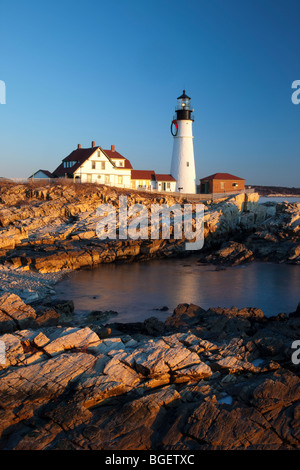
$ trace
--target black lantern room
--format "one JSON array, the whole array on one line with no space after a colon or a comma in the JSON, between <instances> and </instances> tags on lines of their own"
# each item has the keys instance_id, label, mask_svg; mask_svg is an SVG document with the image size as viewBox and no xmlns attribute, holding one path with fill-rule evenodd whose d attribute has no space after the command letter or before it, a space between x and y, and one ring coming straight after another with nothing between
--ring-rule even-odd
<instances>
[{"instance_id":1,"label":"black lantern room","mask_svg":"<svg viewBox=\"0 0 300 470\"><path fill-rule=\"evenodd\" d=\"M192 114L193 110L191 107L191 99L190 97L186 95L185 90L183 90L183 94L177 98L177 106L175 109L177 117L175 118L178 120L194 120Z\"/></svg>"}]
</instances>

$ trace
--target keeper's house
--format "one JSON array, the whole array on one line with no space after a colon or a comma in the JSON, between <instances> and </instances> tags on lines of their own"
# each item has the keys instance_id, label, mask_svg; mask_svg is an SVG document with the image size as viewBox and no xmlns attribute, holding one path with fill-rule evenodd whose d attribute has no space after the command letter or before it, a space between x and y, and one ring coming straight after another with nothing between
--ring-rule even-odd
<instances>
[{"instance_id":1,"label":"keeper's house","mask_svg":"<svg viewBox=\"0 0 300 470\"><path fill-rule=\"evenodd\" d=\"M33 175L36 178L44 178L47 172L49 178L72 178L74 182L91 183L96 183L123 188L146 190L152 190L173 192L176 188L176 181L170 174L157 174L152 170L134 170L129 160L116 151L113 144L110 150L104 150L93 141L91 148L81 148L80 143L76 150L72 151L52 173L40 170Z\"/></svg>"},{"instance_id":2,"label":"keeper's house","mask_svg":"<svg viewBox=\"0 0 300 470\"><path fill-rule=\"evenodd\" d=\"M62 177L71 178L76 182L90 183L95 182L102 184L106 184L119 187L130 187L131 181L131 173L132 167L129 161L124 157L115 151L115 147L113 145L110 150L103 150L100 146L96 146L93 140L91 148L81 148L81 145L69 155L63 159L61 164L53 171L53 176L60 178Z\"/></svg>"},{"instance_id":3,"label":"keeper's house","mask_svg":"<svg viewBox=\"0 0 300 470\"><path fill-rule=\"evenodd\" d=\"M205 178L200 179L200 193L205 194L227 193L231 193L237 191L241 191L245 189L245 179L238 177L228 173L216 173Z\"/></svg>"}]
</instances>

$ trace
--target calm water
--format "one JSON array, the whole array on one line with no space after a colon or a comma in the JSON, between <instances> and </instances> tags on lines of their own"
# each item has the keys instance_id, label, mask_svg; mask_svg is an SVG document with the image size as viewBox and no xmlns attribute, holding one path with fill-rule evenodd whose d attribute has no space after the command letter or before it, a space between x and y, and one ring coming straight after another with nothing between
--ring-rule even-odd
<instances>
[{"instance_id":1,"label":"calm water","mask_svg":"<svg viewBox=\"0 0 300 470\"><path fill-rule=\"evenodd\" d=\"M73 299L76 312L82 314L95 310L114 310L120 313L110 321L122 322L141 321L151 316L156 316L163 320L172 313L174 307L181 303L194 303L206 309L215 306L227 307L236 306L240 308L245 307L260 307L268 317L283 312L288 313L294 311L300 299L300 266L265 263L254 263L247 265L229 268L225 270L216 270L216 266L205 266L197 264L197 255L192 257L181 259L154 260L149 262L126 264L113 264L101 265L95 269L75 272L71 276L57 285L57 298ZM164 306L169 306L169 312L161 312L153 310Z\"/></svg>"},{"instance_id":2,"label":"calm water","mask_svg":"<svg viewBox=\"0 0 300 470\"><path fill-rule=\"evenodd\" d=\"M300 197L263 197L261 196L259 200L259 203L272 202L277 202L275 203L286 201L287 201L291 203L297 202L295 203L300 203Z\"/></svg>"}]
</instances>

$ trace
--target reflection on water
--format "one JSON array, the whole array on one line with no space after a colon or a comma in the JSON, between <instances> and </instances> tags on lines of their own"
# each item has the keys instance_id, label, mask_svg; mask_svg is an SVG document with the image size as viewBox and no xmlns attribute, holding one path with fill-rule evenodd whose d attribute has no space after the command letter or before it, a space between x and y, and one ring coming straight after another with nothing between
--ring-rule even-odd
<instances>
[{"instance_id":1,"label":"reflection on water","mask_svg":"<svg viewBox=\"0 0 300 470\"><path fill-rule=\"evenodd\" d=\"M151 316L156 316L162 320L171 314L174 308L180 303L194 303L206 309L213 306L230 307L234 305L240 308L245 307L257 307L262 309L267 316L274 315L283 312L287 313L295 310L300 298L300 267L293 265L278 265L270 263L255 263L217 271L215 266L202 266L197 264L197 255L184 259L153 260L149 262L126 264L113 264L101 265L95 269L76 272L57 286L57 298L74 299L76 313L86 313L92 310L116 310L120 315L111 320L124 322L135 321L141 321ZM153 310L164 306L169 306L169 312L162 312Z\"/></svg>"}]
</instances>

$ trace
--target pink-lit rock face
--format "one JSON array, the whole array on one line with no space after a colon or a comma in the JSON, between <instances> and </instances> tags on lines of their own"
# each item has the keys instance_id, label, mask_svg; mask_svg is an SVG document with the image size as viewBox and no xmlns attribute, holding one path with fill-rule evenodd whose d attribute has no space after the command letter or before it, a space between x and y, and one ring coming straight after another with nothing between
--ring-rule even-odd
<instances>
[{"instance_id":1,"label":"pink-lit rock face","mask_svg":"<svg viewBox=\"0 0 300 470\"><path fill-rule=\"evenodd\" d=\"M300 382L297 369L290 361L292 337L300 326L298 310L292 315L267 319L259 309L230 309L212 308L207 311L196 305L180 304L152 338L148 323L123 325L123 331L118 332L113 324L109 327L90 323L91 316L81 320L81 326L64 325L65 317L60 316L56 325L41 326L36 322L26 329L15 323L13 331L1 335L0 340L5 344L6 360L0 367L1 436L0 445L1 449L108 449L112 450L137 449L269 449L296 448L300 446L298 413L300 398ZM13 305L19 305L23 321L38 317L41 306L29 307L16 296L8 294L2 298L2 306L11 316L14 312ZM60 309L70 309L70 304L60 304ZM32 432L26 432L29 425Z\"/></svg>"}]
</instances>

